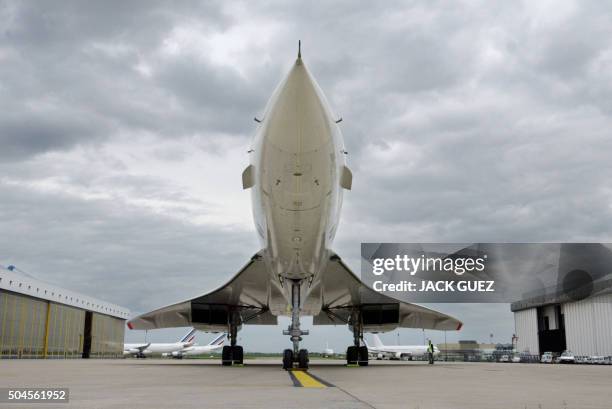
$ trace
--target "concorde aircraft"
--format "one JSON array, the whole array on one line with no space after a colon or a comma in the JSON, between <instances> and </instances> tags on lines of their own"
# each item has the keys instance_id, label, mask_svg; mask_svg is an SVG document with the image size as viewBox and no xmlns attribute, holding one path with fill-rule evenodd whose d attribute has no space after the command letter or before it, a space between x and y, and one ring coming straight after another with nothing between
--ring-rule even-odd
<instances>
[{"instance_id":1,"label":"concorde aircraft","mask_svg":"<svg viewBox=\"0 0 612 409\"><path fill-rule=\"evenodd\" d=\"M283 351L283 368L308 368L308 351L300 348L299 343L308 332L300 328L300 317L312 315L314 326L346 324L353 335L353 343L346 349L347 364L368 365L368 350L360 344L364 332L386 332L398 327L443 330L460 330L462 323L454 318L418 305L403 302L377 292L364 284L330 248L339 224L343 192L352 188L352 174L346 163L347 154L338 124L342 119L334 117L326 99L304 62L298 46L298 56L288 74L273 93L261 118L255 118L258 128L249 153L250 163L242 173L243 188L251 190L255 225L262 247L226 284L209 293L137 316L127 323L130 329L148 329L189 326L206 331L228 332L230 343L222 349L222 365L242 364L243 348L237 344L237 333L243 325L276 325L278 316L291 316L291 324L283 334L290 337L292 348Z\"/></svg>"},{"instance_id":2,"label":"concorde aircraft","mask_svg":"<svg viewBox=\"0 0 612 409\"><path fill-rule=\"evenodd\" d=\"M194 344L196 329L191 328L186 335L181 338L178 342L170 343L144 343L136 344L132 343L128 344L124 344L124 350L123 355L125 356L132 355L143 359L146 355L150 355L154 353L165 354L176 352L192 346Z\"/></svg>"},{"instance_id":3,"label":"concorde aircraft","mask_svg":"<svg viewBox=\"0 0 612 409\"><path fill-rule=\"evenodd\" d=\"M377 334L372 334L373 344L366 343L369 353L378 359L382 359L386 358L391 359L405 360L426 355L428 347L427 345L384 345ZM440 351L435 345L434 348L434 355L439 355Z\"/></svg>"}]
</instances>

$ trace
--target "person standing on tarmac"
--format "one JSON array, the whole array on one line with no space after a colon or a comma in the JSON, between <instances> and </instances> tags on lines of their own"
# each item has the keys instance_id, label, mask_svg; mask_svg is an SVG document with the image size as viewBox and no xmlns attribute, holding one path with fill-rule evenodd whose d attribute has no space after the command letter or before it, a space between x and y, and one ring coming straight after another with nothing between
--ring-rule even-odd
<instances>
[{"instance_id":1,"label":"person standing on tarmac","mask_svg":"<svg viewBox=\"0 0 612 409\"><path fill-rule=\"evenodd\" d=\"M429 364L434 364L434 347L430 339L428 342L428 346L427 350L428 352Z\"/></svg>"}]
</instances>

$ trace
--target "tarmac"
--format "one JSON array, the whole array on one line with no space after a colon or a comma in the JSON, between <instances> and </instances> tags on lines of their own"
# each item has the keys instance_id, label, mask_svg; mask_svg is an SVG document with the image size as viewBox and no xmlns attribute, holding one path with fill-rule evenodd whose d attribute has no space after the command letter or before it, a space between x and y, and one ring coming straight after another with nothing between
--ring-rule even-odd
<instances>
[{"instance_id":1,"label":"tarmac","mask_svg":"<svg viewBox=\"0 0 612 409\"><path fill-rule=\"evenodd\" d=\"M121 359L117 360L4 360L0 361L0 387L58 387L69 388L69 403L58 404L46 403L0 403L1 408L156 408L350 408L487 409L498 408L535 409L612 408L612 366L497 363L443 363L374 361L367 367L347 367L341 360L312 360L308 373L283 371L279 359L246 360L243 367L221 367L218 360Z\"/></svg>"}]
</instances>

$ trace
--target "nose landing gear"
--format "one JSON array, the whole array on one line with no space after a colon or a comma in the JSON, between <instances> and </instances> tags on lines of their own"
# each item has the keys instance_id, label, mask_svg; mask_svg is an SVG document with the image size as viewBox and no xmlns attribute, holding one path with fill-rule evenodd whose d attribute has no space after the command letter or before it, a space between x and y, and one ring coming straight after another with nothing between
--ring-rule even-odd
<instances>
[{"instance_id":1,"label":"nose landing gear","mask_svg":"<svg viewBox=\"0 0 612 409\"><path fill-rule=\"evenodd\" d=\"M297 363L297 368L302 369L308 369L309 363L309 355L307 349L300 349L296 357L292 349L285 349L283 353L283 369L288 370L294 368L294 363Z\"/></svg>"},{"instance_id":2,"label":"nose landing gear","mask_svg":"<svg viewBox=\"0 0 612 409\"><path fill-rule=\"evenodd\" d=\"M300 281L294 280L296 281L292 281L292 321L287 330L282 331L284 335L290 335L290 338L293 344L293 349L285 349L283 352L283 369L288 370L293 368L295 363L299 369L308 369L309 359L308 350L304 349L299 349L299 343L302 339L302 335L308 335L309 331L300 329Z\"/></svg>"}]
</instances>

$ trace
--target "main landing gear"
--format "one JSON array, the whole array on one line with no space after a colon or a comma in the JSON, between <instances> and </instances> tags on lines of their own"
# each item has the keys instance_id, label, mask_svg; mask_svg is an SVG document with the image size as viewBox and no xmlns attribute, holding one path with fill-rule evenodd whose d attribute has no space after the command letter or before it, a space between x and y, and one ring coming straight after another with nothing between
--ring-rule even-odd
<instances>
[{"instance_id":1,"label":"main landing gear","mask_svg":"<svg viewBox=\"0 0 612 409\"><path fill-rule=\"evenodd\" d=\"M368 366L369 362L368 359L368 351L366 346L348 346L346 354L347 361L347 365L351 365Z\"/></svg>"},{"instance_id":2,"label":"main landing gear","mask_svg":"<svg viewBox=\"0 0 612 409\"><path fill-rule=\"evenodd\" d=\"M293 349L285 349L283 352L283 369L288 370L293 368L295 363L299 369L307 369L309 362L308 350L304 349L299 349L299 343L302 339L302 335L308 335L308 331L300 329L300 288L301 282L295 279L292 283L292 314L291 318L292 320L287 330L282 331L284 335L290 335L290 338L293 344Z\"/></svg>"},{"instance_id":3,"label":"main landing gear","mask_svg":"<svg viewBox=\"0 0 612 409\"><path fill-rule=\"evenodd\" d=\"M229 330L228 334L230 339L230 346L224 346L222 350L222 366L241 365L243 364L243 346L236 345L237 341L238 323L238 318L236 314L232 320L231 324L229 326Z\"/></svg>"},{"instance_id":4,"label":"main landing gear","mask_svg":"<svg viewBox=\"0 0 612 409\"><path fill-rule=\"evenodd\" d=\"M347 365L351 365L368 366L368 362L369 358L367 346L361 346L360 340L363 339L363 332L360 318L358 314L353 314L353 322L352 329L353 331L354 345L348 347L346 353Z\"/></svg>"}]
</instances>

